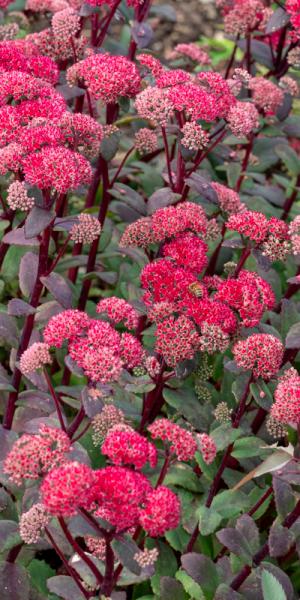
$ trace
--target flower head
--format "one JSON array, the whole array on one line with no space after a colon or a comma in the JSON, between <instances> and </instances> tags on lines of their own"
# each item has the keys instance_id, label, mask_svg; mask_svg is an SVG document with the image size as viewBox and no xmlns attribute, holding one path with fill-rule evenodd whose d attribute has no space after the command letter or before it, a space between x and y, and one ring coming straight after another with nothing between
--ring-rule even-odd
<instances>
[{"instance_id":1,"label":"flower head","mask_svg":"<svg viewBox=\"0 0 300 600\"><path fill-rule=\"evenodd\" d=\"M217 194L219 204L222 210L230 214L233 213L237 213L243 209L244 205L243 205L237 192L221 184L216 182L212 182L211 185Z\"/></svg>"},{"instance_id":2,"label":"flower head","mask_svg":"<svg viewBox=\"0 0 300 600\"><path fill-rule=\"evenodd\" d=\"M37 342L31 345L28 349L23 352L20 359L20 368L22 372L26 375L31 373L41 368L46 364L52 364L52 359L49 350L48 344Z\"/></svg>"},{"instance_id":3,"label":"flower head","mask_svg":"<svg viewBox=\"0 0 300 600\"><path fill-rule=\"evenodd\" d=\"M227 115L227 120L230 128L233 134L237 137L242 137L247 136L255 129L259 126L259 114L254 104L247 102L237 102L229 111Z\"/></svg>"},{"instance_id":4,"label":"flower head","mask_svg":"<svg viewBox=\"0 0 300 600\"><path fill-rule=\"evenodd\" d=\"M20 522L20 536L23 541L27 544L33 544L38 542L44 529L48 524L50 519L50 515L48 514L44 505L40 503L36 503L29 510L21 515Z\"/></svg>"},{"instance_id":5,"label":"flower head","mask_svg":"<svg viewBox=\"0 0 300 600\"><path fill-rule=\"evenodd\" d=\"M45 341L49 346L53 346L57 348L60 348L64 342L72 339L84 331L84 329L90 324L90 320L87 314L76 309L68 309L52 317L45 328L43 335Z\"/></svg>"},{"instance_id":6,"label":"flower head","mask_svg":"<svg viewBox=\"0 0 300 600\"><path fill-rule=\"evenodd\" d=\"M149 442L145 437L136 432L131 428L126 426L125 430L123 425L117 425L110 429L102 446L102 453L108 456L111 461L116 465L133 465L138 469L142 469L148 461L152 468L156 466L157 460L157 453L154 445Z\"/></svg>"},{"instance_id":7,"label":"flower head","mask_svg":"<svg viewBox=\"0 0 300 600\"><path fill-rule=\"evenodd\" d=\"M183 137L181 141L181 144L190 150L197 150L202 149L208 145L209 141L209 136L202 127L195 122L187 122L183 126L181 130Z\"/></svg>"},{"instance_id":8,"label":"flower head","mask_svg":"<svg viewBox=\"0 0 300 600\"><path fill-rule=\"evenodd\" d=\"M38 434L34 435L28 434L24 434L16 441L4 462L4 471L15 484L21 485L23 479L37 479L44 473L48 471L57 465L65 461L65 455L70 449L70 441L67 435L62 431L58 429L49 427L45 425L41 425Z\"/></svg>"},{"instance_id":9,"label":"flower head","mask_svg":"<svg viewBox=\"0 0 300 600\"><path fill-rule=\"evenodd\" d=\"M151 219L147 217L143 217L132 223L127 226L121 238L119 243L120 247L129 247L134 246L138 247L145 248L149 245L154 242L154 235L153 235Z\"/></svg>"},{"instance_id":10,"label":"flower head","mask_svg":"<svg viewBox=\"0 0 300 600\"><path fill-rule=\"evenodd\" d=\"M154 152L158 149L158 138L155 132L148 128L141 128L136 132L135 137L135 146L139 153L142 155Z\"/></svg>"},{"instance_id":11,"label":"flower head","mask_svg":"<svg viewBox=\"0 0 300 600\"><path fill-rule=\"evenodd\" d=\"M206 464L211 464L214 460L216 456L217 452L217 450L216 445L212 437L204 433L200 434L197 434L197 439L200 451L202 455L203 459Z\"/></svg>"},{"instance_id":12,"label":"flower head","mask_svg":"<svg viewBox=\"0 0 300 600\"><path fill-rule=\"evenodd\" d=\"M199 347L199 335L196 331L193 322L187 317L182 315L177 318L173 317L168 318L157 324L156 339L156 343L155 347L157 352L163 356L167 364L168 365L174 367L181 361L192 358Z\"/></svg>"},{"instance_id":13,"label":"flower head","mask_svg":"<svg viewBox=\"0 0 300 600\"><path fill-rule=\"evenodd\" d=\"M70 516L75 515L79 507L89 509L91 505L93 485L95 481L94 472L87 466L76 461L67 463L51 470L46 476L41 486L40 491L43 503L48 512L56 516Z\"/></svg>"},{"instance_id":14,"label":"flower head","mask_svg":"<svg viewBox=\"0 0 300 600\"><path fill-rule=\"evenodd\" d=\"M272 335L268 334L253 334L246 339L238 341L233 348L233 353L238 366L252 371L255 378L261 377L267 380L277 373L282 363L284 348L279 339Z\"/></svg>"},{"instance_id":15,"label":"flower head","mask_svg":"<svg viewBox=\"0 0 300 600\"><path fill-rule=\"evenodd\" d=\"M275 114L280 106L282 105L284 98L284 94L282 90L269 80L263 77L258 77L250 79L252 80L249 83L249 88L251 89L254 102L258 107L262 109L268 114Z\"/></svg>"},{"instance_id":16,"label":"flower head","mask_svg":"<svg viewBox=\"0 0 300 600\"><path fill-rule=\"evenodd\" d=\"M192 434L175 423L165 418L161 418L153 422L148 428L152 438L155 439L160 439L165 442L169 442L171 444L169 448L170 452L176 456L178 460L183 461L191 460L194 456L197 449L197 445Z\"/></svg>"},{"instance_id":17,"label":"flower head","mask_svg":"<svg viewBox=\"0 0 300 600\"><path fill-rule=\"evenodd\" d=\"M144 508L140 510L139 517L140 524L150 536L155 537L164 535L168 530L176 528L179 524L180 518L180 502L175 493L165 486L160 486L149 493L146 498Z\"/></svg>"},{"instance_id":18,"label":"flower head","mask_svg":"<svg viewBox=\"0 0 300 600\"><path fill-rule=\"evenodd\" d=\"M113 405L105 405L100 413L94 416L91 423L92 429L92 436L93 442L95 446L99 445L107 435L110 429L117 425L125 423L125 417L123 411L117 408Z\"/></svg>"},{"instance_id":19,"label":"flower head","mask_svg":"<svg viewBox=\"0 0 300 600\"><path fill-rule=\"evenodd\" d=\"M99 220L95 217L87 213L83 213L79 215L78 222L73 225L70 234L70 239L76 243L91 243L98 238L101 232L101 226Z\"/></svg>"},{"instance_id":20,"label":"flower head","mask_svg":"<svg viewBox=\"0 0 300 600\"><path fill-rule=\"evenodd\" d=\"M163 89L149 86L137 95L135 102L136 109L139 116L150 121L155 126L159 125L165 127L173 113L173 104L168 98L167 92Z\"/></svg>"},{"instance_id":21,"label":"flower head","mask_svg":"<svg viewBox=\"0 0 300 600\"><path fill-rule=\"evenodd\" d=\"M170 242L165 244L163 248L163 256L172 258L173 260L178 266L187 268L196 274L199 274L207 265L208 260L207 259L206 253L208 249L207 245L195 235L191 233L184 233L179 235L173 240Z\"/></svg>"},{"instance_id":22,"label":"flower head","mask_svg":"<svg viewBox=\"0 0 300 600\"><path fill-rule=\"evenodd\" d=\"M271 409L271 416L281 423L284 424L300 424L300 376L294 368L291 369L287 370L280 379L274 395L275 401Z\"/></svg>"},{"instance_id":23,"label":"flower head","mask_svg":"<svg viewBox=\"0 0 300 600\"><path fill-rule=\"evenodd\" d=\"M117 324L124 322L125 326L129 329L134 329L138 326L139 315L137 311L125 300L114 296L108 298L102 299L97 305L97 313L107 313L108 316L112 323Z\"/></svg>"},{"instance_id":24,"label":"flower head","mask_svg":"<svg viewBox=\"0 0 300 600\"><path fill-rule=\"evenodd\" d=\"M12 210L17 210L17 209L25 211L31 210L35 203L33 198L29 196L24 183L17 180L10 184L8 189L7 202L9 206Z\"/></svg>"},{"instance_id":25,"label":"flower head","mask_svg":"<svg viewBox=\"0 0 300 600\"><path fill-rule=\"evenodd\" d=\"M81 185L90 183L92 172L90 164L84 157L77 153L62 147L54 148L46 147L35 153L31 153L23 160L25 179L30 183L37 186L42 189L53 189L62 194L75 189Z\"/></svg>"}]
</instances>

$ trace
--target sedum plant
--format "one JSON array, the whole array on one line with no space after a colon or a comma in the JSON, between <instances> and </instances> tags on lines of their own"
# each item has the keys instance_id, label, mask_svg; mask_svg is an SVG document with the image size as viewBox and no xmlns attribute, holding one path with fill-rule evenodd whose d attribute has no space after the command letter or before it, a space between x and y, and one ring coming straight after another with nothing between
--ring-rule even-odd
<instances>
[{"instance_id":1,"label":"sedum plant","mask_svg":"<svg viewBox=\"0 0 300 600\"><path fill-rule=\"evenodd\" d=\"M0 264L1 407L0 574L2 600L171 600L292 600L299 597L300 585L297 563L300 545L299 457L300 393L299 356L300 225L299 208L300 165L298 81L300 64L300 2L217 0L223 31L222 40L178 44L167 57L159 57L150 48L162 18L174 20L173 11L150 0L29 0L25 3L0 0L0 153L1 219Z\"/></svg>"}]
</instances>

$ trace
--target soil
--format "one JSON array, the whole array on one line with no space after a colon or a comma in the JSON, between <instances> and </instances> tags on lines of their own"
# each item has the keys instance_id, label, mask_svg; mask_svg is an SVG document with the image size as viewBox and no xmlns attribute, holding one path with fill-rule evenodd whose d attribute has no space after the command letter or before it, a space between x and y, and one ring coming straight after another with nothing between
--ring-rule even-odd
<instances>
[{"instance_id":1,"label":"soil","mask_svg":"<svg viewBox=\"0 0 300 600\"><path fill-rule=\"evenodd\" d=\"M166 54L178 43L198 41L201 36L211 37L216 32L216 22L218 18L218 13L215 4L212 0L161 0L156 4L168 4L176 11L177 19L176 23L161 19L159 25L155 31L155 40L151 48L156 52Z\"/></svg>"}]
</instances>

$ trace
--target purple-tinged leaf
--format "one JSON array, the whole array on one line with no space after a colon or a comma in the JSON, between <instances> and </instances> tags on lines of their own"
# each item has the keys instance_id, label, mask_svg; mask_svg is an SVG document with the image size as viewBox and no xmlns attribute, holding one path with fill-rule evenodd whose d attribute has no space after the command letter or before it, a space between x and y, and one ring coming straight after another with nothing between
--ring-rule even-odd
<instances>
[{"instance_id":1,"label":"purple-tinged leaf","mask_svg":"<svg viewBox=\"0 0 300 600\"><path fill-rule=\"evenodd\" d=\"M134 558L135 554L139 553L139 549L137 545L132 538L129 538L129 536L121 536L113 540L112 545L114 552L120 561L123 566L127 568L130 572L140 576L142 570L141 568ZM150 573L154 571L154 568L148 567L149 571L149 576L151 576Z\"/></svg>"},{"instance_id":2,"label":"purple-tinged leaf","mask_svg":"<svg viewBox=\"0 0 300 600\"><path fill-rule=\"evenodd\" d=\"M188 177L185 181L193 190L200 194L203 198L209 202L214 204L218 204L218 197L216 192L207 179L197 173L193 173L190 177Z\"/></svg>"},{"instance_id":3,"label":"purple-tinged leaf","mask_svg":"<svg viewBox=\"0 0 300 600\"><path fill-rule=\"evenodd\" d=\"M66 216L68 217L57 218L55 219L53 228L55 231L59 231L63 230L69 232L76 223L78 223L78 217L76 216Z\"/></svg>"},{"instance_id":4,"label":"purple-tinged leaf","mask_svg":"<svg viewBox=\"0 0 300 600\"><path fill-rule=\"evenodd\" d=\"M64 278L60 275L56 273L52 273L45 277L40 277L43 284L59 303L65 308L70 308L72 305L72 292L68 284Z\"/></svg>"},{"instance_id":5,"label":"purple-tinged leaf","mask_svg":"<svg viewBox=\"0 0 300 600\"><path fill-rule=\"evenodd\" d=\"M285 196L284 192L280 187L273 185L266 185L254 184L248 191L247 189L247 194L251 196L261 196L267 200L267 201L276 206L283 207L285 200Z\"/></svg>"},{"instance_id":6,"label":"purple-tinged leaf","mask_svg":"<svg viewBox=\"0 0 300 600\"><path fill-rule=\"evenodd\" d=\"M272 53L270 49L269 44L256 40L251 40L251 49L250 47L251 54L254 60L263 65L269 68L273 68L273 58ZM240 40L238 43L238 47L245 51L247 50L247 40Z\"/></svg>"},{"instance_id":7,"label":"purple-tinged leaf","mask_svg":"<svg viewBox=\"0 0 300 600\"><path fill-rule=\"evenodd\" d=\"M262 574L263 570L267 571L273 575L279 582L283 589L286 596L286 600L291 600L295 599L293 587L290 579L288 575L282 570L273 564L269 562L263 562L261 566L257 569L257 573L260 575ZM273 596L271 600L277 600L277 596Z\"/></svg>"},{"instance_id":8,"label":"purple-tinged leaf","mask_svg":"<svg viewBox=\"0 0 300 600\"><path fill-rule=\"evenodd\" d=\"M152 28L149 23L144 22L140 23L135 21L131 29L131 34L133 38L136 43L138 48L144 48L148 47L153 38L153 32Z\"/></svg>"},{"instance_id":9,"label":"purple-tinged leaf","mask_svg":"<svg viewBox=\"0 0 300 600\"><path fill-rule=\"evenodd\" d=\"M88 17L97 12L99 12L99 8L97 6L93 6L89 4L83 4L80 9L79 14L82 17Z\"/></svg>"},{"instance_id":10,"label":"purple-tinged leaf","mask_svg":"<svg viewBox=\"0 0 300 600\"><path fill-rule=\"evenodd\" d=\"M287 334L285 342L285 345L287 349L300 349L300 323L295 323L290 329Z\"/></svg>"},{"instance_id":11,"label":"purple-tinged leaf","mask_svg":"<svg viewBox=\"0 0 300 600\"><path fill-rule=\"evenodd\" d=\"M111 600L126 600L127 596L126 592L113 592L111 595Z\"/></svg>"},{"instance_id":12,"label":"purple-tinged leaf","mask_svg":"<svg viewBox=\"0 0 300 600\"><path fill-rule=\"evenodd\" d=\"M16 347L18 344L19 333L14 319L5 313L0 313L0 338L6 342L10 345Z\"/></svg>"},{"instance_id":13,"label":"purple-tinged leaf","mask_svg":"<svg viewBox=\"0 0 300 600\"><path fill-rule=\"evenodd\" d=\"M20 263L19 276L19 282L22 293L26 296L30 296L32 294L36 281L38 270L38 264L39 262L38 255L32 252L27 252L21 259Z\"/></svg>"},{"instance_id":14,"label":"purple-tinged leaf","mask_svg":"<svg viewBox=\"0 0 300 600\"><path fill-rule=\"evenodd\" d=\"M30 314L34 314L36 309L31 306L31 305L24 301L20 299L13 299L8 302L8 308L7 306L8 314L11 316L15 316L17 317L22 316L26 316Z\"/></svg>"},{"instance_id":15,"label":"purple-tinged leaf","mask_svg":"<svg viewBox=\"0 0 300 600\"><path fill-rule=\"evenodd\" d=\"M83 406L86 413L88 417L92 418L97 414L101 413L104 406L104 404L101 398L96 398L94 399L89 395L87 387L84 387L81 393L81 397Z\"/></svg>"},{"instance_id":16,"label":"purple-tinged leaf","mask_svg":"<svg viewBox=\"0 0 300 600\"><path fill-rule=\"evenodd\" d=\"M79 367L78 367L76 363L70 356L71 355L66 355L64 359L65 364L70 371L70 372L79 377L81 377L84 375L84 371Z\"/></svg>"},{"instance_id":17,"label":"purple-tinged leaf","mask_svg":"<svg viewBox=\"0 0 300 600\"><path fill-rule=\"evenodd\" d=\"M214 600L240 600L245 599L243 595L233 590L230 586L225 584L222 584L217 587L216 593L214 597Z\"/></svg>"},{"instance_id":18,"label":"purple-tinged leaf","mask_svg":"<svg viewBox=\"0 0 300 600\"><path fill-rule=\"evenodd\" d=\"M287 280L287 282L291 284L295 284L300 286L300 275L295 275L297 276L292 277Z\"/></svg>"},{"instance_id":19,"label":"purple-tinged leaf","mask_svg":"<svg viewBox=\"0 0 300 600\"><path fill-rule=\"evenodd\" d=\"M259 267L264 271L268 271L270 270L272 266L272 262L268 257L263 255L263 253L259 250L255 248L253 249L252 250L252 254L256 261Z\"/></svg>"},{"instance_id":20,"label":"purple-tinged leaf","mask_svg":"<svg viewBox=\"0 0 300 600\"><path fill-rule=\"evenodd\" d=\"M1 461L5 459L7 455L10 451L13 445L17 439L18 438L17 434L13 431L5 429L0 425L0 459Z\"/></svg>"},{"instance_id":21,"label":"purple-tinged leaf","mask_svg":"<svg viewBox=\"0 0 300 600\"><path fill-rule=\"evenodd\" d=\"M58 302L54 300L55 301L50 301L43 304L38 307L36 312L35 323L42 323L42 324L46 323L54 316L58 314L64 310L62 306Z\"/></svg>"},{"instance_id":22,"label":"purple-tinged leaf","mask_svg":"<svg viewBox=\"0 0 300 600\"><path fill-rule=\"evenodd\" d=\"M278 7L273 13L267 23L266 28L265 30L266 34L271 34L283 28L288 23L290 19L290 15L282 8Z\"/></svg>"},{"instance_id":23,"label":"purple-tinged leaf","mask_svg":"<svg viewBox=\"0 0 300 600\"><path fill-rule=\"evenodd\" d=\"M107 137L102 140L100 148L101 154L106 161L110 162L115 155L118 149L120 140L120 136L119 133L115 133Z\"/></svg>"},{"instance_id":24,"label":"purple-tinged leaf","mask_svg":"<svg viewBox=\"0 0 300 600\"><path fill-rule=\"evenodd\" d=\"M277 512L279 517L283 520L294 508L296 499L291 486L280 478L274 475L272 482L274 494L275 503Z\"/></svg>"},{"instance_id":25,"label":"purple-tinged leaf","mask_svg":"<svg viewBox=\"0 0 300 600\"><path fill-rule=\"evenodd\" d=\"M285 92L284 97L282 104L279 107L276 113L276 117L277 117L279 121L284 121L288 116L292 108L293 102L293 98L291 94Z\"/></svg>"},{"instance_id":26,"label":"purple-tinged leaf","mask_svg":"<svg viewBox=\"0 0 300 600\"><path fill-rule=\"evenodd\" d=\"M195 581L200 585L206 597L213 597L218 583L218 576L216 567L210 558L202 554L197 554L195 551L182 556L181 561L182 566L188 574Z\"/></svg>"},{"instance_id":27,"label":"purple-tinged leaf","mask_svg":"<svg viewBox=\"0 0 300 600\"><path fill-rule=\"evenodd\" d=\"M238 248L243 248L246 246L241 238L230 238L228 239L223 241L222 243L222 247L235 249Z\"/></svg>"},{"instance_id":28,"label":"purple-tinged leaf","mask_svg":"<svg viewBox=\"0 0 300 600\"><path fill-rule=\"evenodd\" d=\"M24 227L20 227L9 232L4 236L2 241L7 244L11 245L28 246L39 246L39 241L37 237L33 237L29 239L25 237L25 232Z\"/></svg>"},{"instance_id":29,"label":"purple-tinged leaf","mask_svg":"<svg viewBox=\"0 0 300 600\"><path fill-rule=\"evenodd\" d=\"M148 215L152 215L157 209L165 207L173 204L177 202L180 198L180 194L176 194L166 187L158 190L153 193L148 200L147 205L147 209Z\"/></svg>"},{"instance_id":30,"label":"purple-tinged leaf","mask_svg":"<svg viewBox=\"0 0 300 600\"><path fill-rule=\"evenodd\" d=\"M244 535L237 530L231 527L222 529L216 533L217 538L223 545L227 547L229 551L236 555L241 559L248 564L252 564L252 551L250 546Z\"/></svg>"},{"instance_id":31,"label":"purple-tinged leaf","mask_svg":"<svg viewBox=\"0 0 300 600\"><path fill-rule=\"evenodd\" d=\"M125 184L117 182L111 192L112 196L120 200L138 213L142 216L145 216L147 212L147 209L145 201L142 195L137 192Z\"/></svg>"},{"instance_id":32,"label":"purple-tinged leaf","mask_svg":"<svg viewBox=\"0 0 300 600\"><path fill-rule=\"evenodd\" d=\"M236 530L240 532L247 541L253 553L254 553L258 550L260 545L259 536L259 531L257 526L255 522L251 516L244 514L238 518L236 525Z\"/></svg>"},{"instance_id":33,"label":"purple-tinged leaf","mask_svg":"<svg viewBox=\"0 0 300 600\"><path fill-rule=\"evenodd\" d=\"M163 576L160 580L160 600L182 600L184 592L181 583L173 578L168 576Z\"/></svg>"},{"instance_id":34,"label":"purple-tinged leaf","mask_svg":"<svg viewBox=\"0 0 300 600\"><path fill-rule=\"evenodd\" d=\"M288 529L276 522L274 522L271 527L268 540L269 546L270 556L275 557L280 557L286 555L289 551L295 540L293 533Z\"/></svg>"},{"instance_id":35,"label":"purple-tinged leaf","mask_svg":"<svg viewBox=\"0 0 300 600\"><path fill-rule=\"evenodd\" d=\"M51 211L35 206L29 213L25 222L24 230L26 239L31 239L38 235L46 229L54 219L54 215Z\"/></svg>"},{"instance_id":36,"label":"purple-tinged leaf","mask_svg":"<svg viewBox=\"0 0 300 600\"><path fill-rule=\"evenodd\" d=\"M30 591L28 576L24 567L16 563L2 562L0 564L0 578L1 600L29 600L29 589Z\"/></svg>"},{"instance_id":37,"label":"purple-tinged leaf","mask_svg":"<svg viewBox=\"0 0 300 600\"><path fill-rule=\"evenodd\" d=\"M20 543L21 541L18 524L14 521L10 520L0 520L0 553L5 552L9 550Z\"/></svg>"},{"instance_id":38,"label":"purple-tinged leaf","mask_svg":"<svg viewBox=\"0 0 300 600\"><path fill-rule=\"evenodd\" d=\"M18 405L42 411L47 414L52 413L55 409L54 401L51 396L47 393L41 391L33 390L26 390L19 393L18 398Z\"/></svg>"},{"instance_id":39,"label":"purple-tinged leaf","mask_svg":"<svg viewBox=\"0 0 300 600\"><path fill-rule=\"evenodd\" d=\"M55 594L64 600L85 600L85 599L79 588L72 578L64 575L60 575L58 576L54 576L47 580L47 584L48 588L51 593ZM9 599L12 600L12 598Z\"/></svg>"}]
</instances>

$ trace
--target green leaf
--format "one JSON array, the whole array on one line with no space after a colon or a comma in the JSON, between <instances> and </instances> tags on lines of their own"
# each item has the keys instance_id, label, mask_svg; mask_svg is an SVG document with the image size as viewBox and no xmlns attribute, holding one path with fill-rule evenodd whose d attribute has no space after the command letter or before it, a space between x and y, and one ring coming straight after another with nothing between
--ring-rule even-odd
<instances>
[{"instance_id":1,"label":"green leaf","mask_svg":"<svg viewBox=\"0 0 300 600\"><path fill-rule=\"evenodd\" d=\"M293 175L298 175L300 171L300 161L295 151L289 145L285 144L279 144L275 146L275 152L279 157L285 165L289 172Z\"/></svg>"},{"instance_id":2,"label":"green leaf","mask_svg":"<svg viewBox=\"0 0 300 600\"><path fill-rule=\"evenodd\" d=\"M19 528L18 524L14 521L10 520L0 520L0 552L2 553L9 550L15 546L21 543L21 539L19 533Z\"/></svg>"},{"instance_id":3,"label":"green leaf","mask_svg":"<svg viewBox=\"0 0 300 600\"><path fill-rule=\"evenodd\" d=\"M31 578L31 581L36 589L40 592L46 595L48 594L47 580L51 577L55 575L55 571L44 561L39 560L35 559L30 562L27 568Z\"/></svg>"},{"instance_id":4,"label":"green leaf","mask_svg":"<svg viewBox=\"0 0 300 600\"><path fill-rule=\"evenodd\" d=\"M190 535L183 529L184 528L180 526L176 528L176 529L168 531L165 535L166 540L167 540L170 545L174 550L179 552L183 552L186 547L188 542L190 538Z\"/></svg>"},{"instance_id":5,"label":"green leaf","mask_svg":"<svg viewBox=\"0 0 300 600\"><path fill-rule=\"evenodd\" d=\"M180 486L184 488L193 492L199 492L203 491L203 487L198 477L193 471L192 467L186 464L180 463L172 467L168 473L165 480L166 485L171 485Z\"/></svg>"},{"instance_id":6,"label":"green leaf","mask_svg":"<svg viewBox=\"0 0 300 600\"><path fill-rule=\"evenodd\" d=\"M287 597L285 593L283 588L277 579L268 571L264 570L261 577L263 597L264 600L287 600Z\"/></svg>"},{"instance_id":7,"label":"green leaf","mask_svg":"<svg viewBox=\"0 0 300 600\"><path fill-rule=\"evenodd\" d=\"M181 582L183 586L185 591L189 594L190 598L194 600L206 600L202 590L200 586L184 571L182 570L178 570L175 576L177 580Z\"/></svg>"},{"instance_id":8,"label":"green leaf","mask_svg":"<svg viewBox=\"0 0 300 600\"><path fill-rule=\"evenodd\" d=\"M210 432L210 434L214 441L216 445L218 451L224 450L229 445L236 440L242 434L242 430L237 428L238 429L233 429L231 423L225 423Z\"/></svg>"},{"instance_id":9,"label":"green leaf","mask_svg":"<svg viewBox=\"0 0 300 600\"><path fill-rule=\"evenodd\" d=\"M201 407L195 393L190 389L179 389L175 390L173 389L165 388L163 392L163 396L167 403L178 411L182 415L195 427L200 430L206 428L207 424L206 419L204 419L201 413L200 409Z\"/></svg>"},{"instance_id":10,"label":"green leaf","mask_svg":"<svg viewBox=\"0 0 300 600\"><path fill-rule=\"evenodd\" d=\"M236 441L232 452L232 456L237 459L248 458L256 456L263 458L268 455L268 451L261 449L265 444L265 442L259 438L252 436L241 438Z\"/></svg>"},{"instance_id":11,"label":"green leaf","mask_svg":"<svg viewBox=\"0 0 300 600\"><path fill-rule=\"evenodd\" d=\"M169 546L160 541L151 540L151 543L149 543L149 547L155 547L159 550L159 555L157 560L155 564L155 574L151 578L151 586L154 593L159 596L160 592L160 580L162 576L174 576L176 572L177 568L177 561L175 556L173 552Z\"/></svg>"},{"instance_id":12,"label":"green leaf","mask_svg":"<svg viewBox=\"0 0 300 600\"><path fill-rule=\"evenodd\" d=\"M221 522L223 517L214 509L212 507L208 508L205 506L201 506L196 510L196 515L199 520L199 528L201 535L205 536L209 535L215 531Z\"/></svg>"},{"instance_id":13,"label":"green leaf","mask_svg":"<svg viewBox=\"0 0 300 600\"><path fill-rule=\"evenodd\" d=\"M226 490L219 493L214 499L212 503L211 508L218 512L223 518L233 518L237 516L242 512L248 508L248 497L242 492L231 490Z\"/></svg>"},{"instance_id":14,"label":"green leaf","mask_svg":"<svg viewBox=\"0 0 300 600\"><path fill-rule=\"evenodd\" d=\"M219 579L216 566L211 559L203 554L199 554L195 552L191 552L182 556L181 560L182 566L189 576L198 584L205 595L206 600L213 600L215 591L218 585Z\"/></svg>"}]
</instances>

